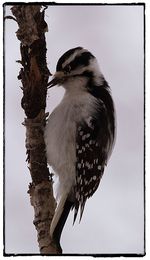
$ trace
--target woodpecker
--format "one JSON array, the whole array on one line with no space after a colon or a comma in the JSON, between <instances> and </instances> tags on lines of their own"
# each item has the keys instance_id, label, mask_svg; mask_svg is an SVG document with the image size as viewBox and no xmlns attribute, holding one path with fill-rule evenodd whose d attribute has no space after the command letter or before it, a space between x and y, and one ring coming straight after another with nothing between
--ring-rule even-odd
<instances>
[{"instance_id":1,"label":"woodpecker","mask_svg":"<svg viewBox=\"0 0 150 260\"><path fill-rule=\"evenodd\" d=\"M98 187L114 145L115 135L115 114L114 105L109 86L100 70L96 57L86 49L81 47L76 47L65 52L58 61L56 68L56 72L51 80L48 84L49 88L56 85L61 86L65 89L65 93L63 99L50 115L45 130L45 137L46 151L48 163L52 168L54 172L59 178L58 197L58 204L50 228L50 236L59 244L62 231L70 210L74 209L74 223L77 216L78 210L80 210L80 220L81 220L85 204L88 198L94 194Z\"/></svg>"}]
</instances>

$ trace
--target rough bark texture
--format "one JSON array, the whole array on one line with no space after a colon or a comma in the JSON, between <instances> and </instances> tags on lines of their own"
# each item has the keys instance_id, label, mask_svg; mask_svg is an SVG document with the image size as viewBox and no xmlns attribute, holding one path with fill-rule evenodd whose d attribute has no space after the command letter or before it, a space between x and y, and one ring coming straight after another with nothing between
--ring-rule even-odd
<instances>
[{"instance_id":1,"label":"rough bark texture","mask_svg":"<svg viewBox=\"0 0 150 260\"><path fill-rule=\"evenodd\" d=\"M19 28L16 34L21 43L20 44L21 60L19 62L22 66L18 78L22 83L23 96L21 103L22 107L25 111L26 117L24 124L26 128L26 143L28 167L32 178L32 182L29 186L29 191L31 203L34 209L34 220L33 222L36 228L38 236L38 241L41 254L60 254L61 250L52 240L49 235L50 224L55 210L56 204L53 196L52 183L52 179L47 166L47 161L45 151L45 145L43 135L47 114L45 114L47 88L47 84L50 73L47 67L46 58L46 50L45 33L47 28L47 24L44 20L45 8L42 10L42 5L34 5L23 4L19 5L14 5L11 9L14 16L18 24Z\"/></svg>"}]
</instances>

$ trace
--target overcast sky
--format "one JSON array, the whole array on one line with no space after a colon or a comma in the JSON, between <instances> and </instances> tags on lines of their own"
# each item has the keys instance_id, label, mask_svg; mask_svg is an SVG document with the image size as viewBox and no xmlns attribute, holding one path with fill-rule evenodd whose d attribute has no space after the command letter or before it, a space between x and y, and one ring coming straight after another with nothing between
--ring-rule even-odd
<instances>
[{"instance_id":1,"label":"overcast sky","mask_svg":"<svg viewBox=\"0 0 150 260\"><path fill-rule=\"evenodd\" d=\"M138 5L120 6L48 6L45 17L49 27L49 31L46 35L47 43L47 60L50 71L54 74L57 61L64 52L71 48L79 46L85 47L96 56L102 71L112 90L117 116L117 136L115 148L104 174L99 188L92 198L87 201L82 221L72 226L73 218L73 211L70 215L62 235L61 243L64 253L84 253L88 254L101 253L109 254L118 253L143 253L144 247L144 224L143 167L143 134L143 103L144 80L143 71L143 6ZM19 42L16 38L17 24L12 20L7 20L5 24L5 105L6 112L5 123L5 142L6 146L5 167L5 206L6 212L5 217L6 253L39 253L35 229L33 223L33 210L30 204L28 192L28 185L31 180L26 164L25 137L25 129L21 124L24 120L24 114L20 104L22 92L19 87L21 83L16 79L21 66L14 61L20 59ZM55 87L48 91L47 104L47 111L51 112L61 99L64 91L60 88ZM6 15L11 14L7 6Z\"/></svg>"}]
</instances>

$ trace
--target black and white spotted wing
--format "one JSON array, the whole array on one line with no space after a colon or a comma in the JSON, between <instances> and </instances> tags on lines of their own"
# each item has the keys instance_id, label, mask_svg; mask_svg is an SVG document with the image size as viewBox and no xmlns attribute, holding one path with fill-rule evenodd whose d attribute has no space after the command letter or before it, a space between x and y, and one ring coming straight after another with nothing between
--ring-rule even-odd
<instances>
[{"instance_id":1,"label":"black and white spotted wing","mask_svg":"<svg viewBox=\"0 0 150 260\"><path fill-rule=\"evenodd\" d=\"M74 218L74 222L75 220L80 206L80 219L81 219L87 198L91 197L98 187L102 176L104 171L104 167L107 162L108 149L110 142L110 134L109 132L106 112L105 108L100 114L102 116L95 118L91 118L88 123L85 122L77 127L76 142L76 174L75 197L75 202L74 209L75 207Z\"/></svg>"}]
</instances>

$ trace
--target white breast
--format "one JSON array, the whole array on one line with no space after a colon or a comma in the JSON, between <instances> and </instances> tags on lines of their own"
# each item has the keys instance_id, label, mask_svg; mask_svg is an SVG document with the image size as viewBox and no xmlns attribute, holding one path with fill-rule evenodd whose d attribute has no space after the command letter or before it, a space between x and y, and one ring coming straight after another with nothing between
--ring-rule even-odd
<instances>
[{"instance_id":1,"label":"white breast","mask_svg":"<svg viewBox=\"0 0 150 260\"><path fill-rule=\"evenodd\" d=\"M66 90L66 94L61 102L52 113L49 118L45 131L45 139L47 158L48 162L52 167L55 172L59 177L60 185L59 190L61 193L64 189L69 191L74 183L75 179L75 174L76 152L76 125L83 120L88 121L96 107L96 99L91 95L84 91L77 91L73 93Z\"/></svg>"}]
</instances>

